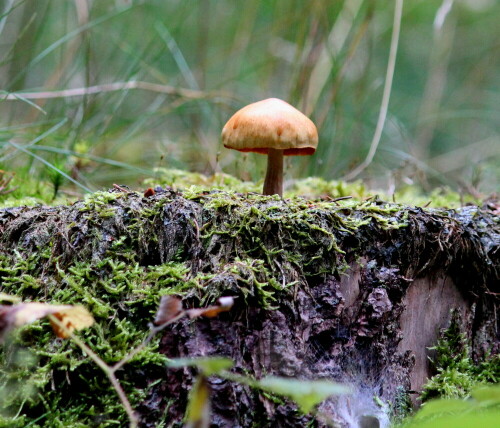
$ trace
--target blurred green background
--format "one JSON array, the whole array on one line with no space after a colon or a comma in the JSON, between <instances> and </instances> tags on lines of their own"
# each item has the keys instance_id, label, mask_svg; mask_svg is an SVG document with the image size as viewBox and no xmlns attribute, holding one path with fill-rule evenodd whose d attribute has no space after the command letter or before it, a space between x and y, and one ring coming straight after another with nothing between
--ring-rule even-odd
<instances>
[{"instance_id":1,"label":"blurred green background","mask_svg":"<svg viewBox=\"0 0 500 428\"><path fill-rule=\"evenodd\" d=\"M320 142L315 156L287 159L287 179L317 175L329 180L348 176L367 156L379 116L389 54L396 1L368 0L240 0L3 0L0 4L0 90L0 168L17 176L51 181L59 188L75 191L93 190L119 183L139 187L142 179L154 176L156 167L178 168L205 173L226 172L245 180L262 180L266 157L226 150L220 143L220 132L226 120L243 105L269 97L281 97L309 115L318 126ZM425 191L444 185L465 193L488 194L498 190L500 181L500 2L495 0L405 0L391 96L386 121L373 161L358 175L368 186L392 193L401 186L414 183ZM71 89L75 92L52 92Z\"/></svg>"}]
</instances>

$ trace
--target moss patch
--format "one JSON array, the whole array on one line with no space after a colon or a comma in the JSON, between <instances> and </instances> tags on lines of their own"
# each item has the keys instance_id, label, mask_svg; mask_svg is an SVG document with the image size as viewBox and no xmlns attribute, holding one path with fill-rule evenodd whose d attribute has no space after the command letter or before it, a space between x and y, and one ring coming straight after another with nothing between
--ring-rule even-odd
<instances>
[{"instance_id":1,"label":"moss patch","mask_svg":"<svg viewBox=\"0 0 500 428\"><path fill-rule=\"evenodd\" d=\"M456 208L468 204L481 204L480 200L469 194L460 194L447 187L439 187L434 189L429 193L424 192L416 186L405 185L401 187L392 195L382 190L369 188L360 180L351 183L335 180L327 180L317 177L293 180L285 189L284 196L290 198L299 196L308 199L324 199L344 197L349 196L355 199L360 200L376 196L384 200L394 200L401 204L417 206L429 205L435 208ZM210 176L181 170L157 168L155 177L145 180L145 185L150 186L161 185L184 191L194 186L205 190L228 189L237 192L244 193L253 192L262 193L262 181L256 182L245 182L227 174L219 173Z\"/></svg>"},{"instance_id":2,"label":"moss patch","mask_svg":"<svg viewBox=\"0 0 500 428\"><path fill-rule=\"evenodd\" d=\"M425 385L420 399L424 402L433 398L468 398L473 389L484 383L500 383L500 354L492 355L487 355L485 359L478 364L474 363L472 356L470 342L461 328L462 322L458 313L454 312L449 327L441 332L441 336L436 346L432 348L437 352L433 363L436 373Z\"/></svg>"}]
</instances>

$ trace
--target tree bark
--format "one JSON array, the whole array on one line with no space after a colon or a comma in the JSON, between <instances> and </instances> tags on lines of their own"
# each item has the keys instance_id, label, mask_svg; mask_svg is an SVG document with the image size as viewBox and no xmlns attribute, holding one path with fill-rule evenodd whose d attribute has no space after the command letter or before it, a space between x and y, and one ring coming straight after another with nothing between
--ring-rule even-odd
<instances>
[{"instance_id":1,"label":"tree bark","mask_svg":"<svg viewBox=\"0 0 500 428\"><path fill-rule=\"evenodd\" d=\"M203 306L221 295L238 296L232 310L213 319L182 320L163 333L157 351L170 358L215 355L227 356L235 362L234 372L254 376L274 375L304 379L327 379L353 385L352 396L328 399L319 406L319 415L301 415L291 401L275 399L242 385L214 377L208 378L212 394L212 426L222 427L278 426L303 427L315 419L314 426L326 426L331 419L346 427L356 426L363 417L375 417L382 428L388 422L387 412L374 403L373 396L394 407L404 398L415 397L431 373L428 357L441 329L449 325L451 308L459 311L475 362L499 352L498 297L500 290L500 227L496 204L450 210L434 210L388 204L375 199L360 203L274 199L215 191L184 197L170 189L158 191L148 199L134 193L102 193L68 207L21 207L0 210L2 277L1 292L18 294L25 299L50 301L57 287L72 287L84 303L101 298L100 293L113 293L110 305L116 311L102 316L103 336L109 323L132 320L145 332L153 316L151 310L141 312L141 304L152 293L138 297L115 279L116 290L96 291L112 272L102 261L111 257L115 266L122 261L121 276L138 267L145 289L182 295L186 307ZM196 374L193 369L163 369L146 362L125 372L126 392L142 387L147 395L132 402L141 416L141 426L152 427L164 420L167 426L181 426L189 393ZM80 369L62 368L41 390L54 400L62 390L70 406L82 405L78 397L92 387L77 376ZM11 270L23 260L27 270L15 272L17 276L38 273L39 285L30 285L11 277ZM186 266L185 278L165 273L142 277L177 263ZM92 267L86 274L89 282L71 286L72 276L83 265ZM47 410L27 403L22 410L32 421ZM100 421L119 417L103 409ZM56 379L64 388L51 388Z\"/></svg>"}]
</instances>

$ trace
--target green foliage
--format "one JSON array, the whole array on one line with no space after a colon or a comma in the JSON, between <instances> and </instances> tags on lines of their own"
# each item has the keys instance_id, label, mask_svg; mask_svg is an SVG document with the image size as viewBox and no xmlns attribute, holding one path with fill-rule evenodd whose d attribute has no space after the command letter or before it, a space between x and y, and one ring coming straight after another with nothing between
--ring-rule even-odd
<instances>
[{"instance_id":1,"label":"green foliage","mask_svg":"<svg viewBox=\"0 0 500 428\"><path fill-rule=\"evenodd\" d=\"M301 197L312 200L321 199L326 200L347 197L352 197L355 201L364 200L376 197L388 201L393 199L399 203L413 206L426 205L430 203L431 207L457 208L466 203L480 204L481 201L470 196L463 196L446 187L436 189L430 194L421 193L417 186L407 186L398 191L393 195L389 195L382 191L371 190L360 181L350 183L334 180L328 181L318 177L293 180L289 188L285 190L284 197L289 198ZM262 190L262 179L255 182L246 182L226 174L218 173L208 176L203 174L173 169L158 168L155 172L154 177L144 180L143 185L149 187L163 186L172 188L183 192L185 197L195 199L205 192L213 190L217 190L247 194L260 194ZM49 181L40 181L21 174L16 174L9 185L13 192L2 195L0 191L0 207L30 206L39 204L50 205L58 205L74 202L77 198L59 194L55 199L53 193L53 187ZM85 196L85 206L81 209L88 211L98 210L100 217L105 218L113 215L113 211L107 204L119 197L119 193L99 191ZM212 201L213 204L220 204L233 203L230 198L221 199ZM157 212L150 212L153 217Z\"/></svg>"},{"instance_id":2,"label":"green foliage","mask_svg":"<svg viewBox=\"0 0 500 428\"><path fill-rule=\"evenodd\" d=\"M233 363L231 360L223 357L203 357L199 358L186 358L170 360L166 365L171 368L188 367L197 367L202 374L198 379L193 388L189 405L192 414L194 408L198 417L205 405L206 397L200 398L204 393L198 392L205 376L217 375L228 380L250 386L267 394L276 395L289 398L295 402L303 413L310 413L316 406L327 398L333 395L338 395L347 394L352 391L349 387L333 382L325 380L303 380L271 376L265 377L259 380L255 380L250 377L233 374L225 371L232 367Z\"/></svg>"},{"instance_id":3,"label":"green foliage","mask_svg":"<svg viewBox=\"0 0 500 428\"><path fill-rule=\"evenodd\" d=\"M404 186L391 195L384 191L371 189L360 180L351 183L335 180L326 180L320 177L310 177L301 179L292 180L289 187L285 189L284 195L286 198L303 197L307 199L331 199L347 197L351 197L355 200L364 200L375 197L387 201L394 200L401 204L416 206L429 205L434 208L444 207L449 208L457 208L466 203L480 204L480 200L469 195L462 195L445 186L437 188L427 194L421 191L418 186ZM159 168L155 170L155 177L146 179L144 184L148 186L168 186L185 192L187 198L191 193L193 197L209 190L216 190L231 191L239 193L262 192L262 179L254 183L240 180L227 174L218 173L208 176L203 174L173 169Z\"/></svg>"},{"instance_id":4,"label":"green foliage","mask_svg":"<svg viewBox=\"0 0 500 428\"><path fill-rule=\"evenodd\" d=\"M57 275L41 282L39 278L39 259L41 254L33 253L26 259L20 253L14 261L5 256L1 256L1 286L3 291L38 300L47 292L51 302L66 303L82 303L90 309L98 322L95 326L82 334L88 344L107 362L111 364L119 361L133 348L137 346L144 340L148 330L148 323L152 321L161 295L169 292L182 295L182 284L188 283L185 265L170 263L148 269L140 268L137 262L129 264L111 256L95 262L77 262L66 271L57 268ZM40 321L17 330L0 354L0 397L0 426L24 426L28 414L33 420L38 419L40 426L61 426L76 427L88 424L104 416L109 427L114 419L121 426L127 419L113 389L99 371L81 352L75 345L68 341L60 342L54 338L46 321ZM138 388L134 377L137 370L159 370L165 363L165 357L157 351L158 339L154 339L148 346L136 355L124 371L122 383L132 402L136 403L144 399L149 387L145 385ZM24 348L30 351L30 359L20 358ZM76 384L84 389L74 390Z\"/></svg>"},{"instance_id":5,"label":"green foliage","mask_svg":"<svg viewBox=\"0 0 500 428\"><path fill-rule=\"evenodd\" d=\"M343 271L346 265L345 255L338 242L339 236L356 236L362 227L388 231L408 226L408 213L400 205L385 203L376 198L361 201L353 199L334 201L328 199L312 200L296 197L287 200L252 193L245 195L231 191L208 191L193 185L184 197L170 191L147 200L135 192L97 192L65 209L57 207L39 211L51 216L42 215L35 234L30 235L29 246L3 247L0 256L0 291L23 296L25 300L50 301L54 303L84 303L96 317L96 325L82 334L86 342L109 364L117 362L145 339L162 295L173 294L207 304L224 294L235 292L240 298L270 310L292 291L297 282L308 276ZM25 424L74 427L104 421L121 425L127 419L116 395L95 366L72 343L55 340L46 322L40 321L20 329L12 338L12 344L0 353L0 394L8 399L0 402L2 423L13 426ZM165 358L158 350L157 338L132 358L121 373L120 381L134 406L146 396L151 385L135 385L141 371L155 372L164 370ZM310 409L326 392L318 385L300 389L301 398L293 397L305 409ZM167 224L183 234L179 242L160 242L159 229ZM192 274L190 250L210 253L207 263ZM30 349L37 364L16 364L18 348ZM72 220L63 228L50 226L50 219L69 212ZM254 386L272 395L279 384ZM491 379L498 378L493 365L482 367ZM159 253L158 247L170 253L165 261ZM177 246L186 234L193 233L183 246ZM149 260L149 247L154 246L155 260ZM165 212L175 205L174 215L167 218ZM348 250L356 255L361 249L352 247ZM83 240L73 248L74 237ZM19 390L19 395L9 393L13 388ZM461 350L449 357L454 361ZM106 235L111 226L114 234Z\"/></svg>"},{"instance_id":6,"label":"green foliage","mask_svg":"<svg viewBox=\"0 0 500 428\"><path fill-rule=\"evenodd\" d=\"M76 198L67 196L60 193L54 199L54 188L48 180L40 180L18 170L18 173L13 175L11 180L5 190L5 193L0 192L0 208L4 208L24 206L33 206L39 204L48 204L52 205L65 204L74 200Z\"/></svg>"},{"instance_id":7,"label":"green foliage","mask_svg":"<svg viewBox=\"0 0 500 428\"><path fill-rule=\"evenodd\" d=\"M468 400L454 399L449 398L443 399L432 400L424 404L422 408L408 421L401 426L405 428L496 428L500 419L500 385L476 388L471 391L471 396Z\"/></svg>"},{"instance_id":8,"label":"green foliage","mask_svg":"<svg viewBox=\"0 0 500 428\"><path fill-rule=\"evenodd\" d=\"M249 377L228 373L221 373L220 376L229 380L250 386L256 389L268 394L286 397L294 401L303 413L311 413L316 406L327 398L333 395L341 395L350 393L351 389L347 386L326 380L304 380L271 376L265 377L259 380L256 380Z\"/></svg>"}]
</instances>

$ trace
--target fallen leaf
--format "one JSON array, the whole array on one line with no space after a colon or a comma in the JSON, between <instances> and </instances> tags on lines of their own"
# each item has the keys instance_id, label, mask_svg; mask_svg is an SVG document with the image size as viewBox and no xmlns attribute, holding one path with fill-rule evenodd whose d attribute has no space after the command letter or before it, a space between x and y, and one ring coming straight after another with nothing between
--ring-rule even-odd
<instances>
[{"instance_id":1,"label":"fallen leaf","mask_svg":"<svg viewBox=\"0 0 500 428\"><path fill-rule=\"evenodd\" d=\"M166 295L161 297L160 303L154 321L154 325L162 325L168 322L178 316L182 311L182 303L180 299L176 297L170 295Z\"/></svg>"},{"instance_id":2,"label":"fallen leaf","mask_svg":"<svg viewBox=\"0 0 500 428\"><path fill-rule=\"evenodd\" d=\"M216 301L220 304L217 306L211 306L204 308L193 309L185 310L190 319L192 319L201 316L211 318L216 316L222 312L225 312L230 310L234 303L234 297L230 296L222 297Z\"/></svg>"},{"instance_id":3,"label":"fallen leaf","mask_svg":"<svg viewBox=\"0 0 500 428\"><path fill-rule=\"evenodd\" d=\"M93 325L94 319L92 315L82 306L71 306L66 309L52 313L52 315L60 321L67 330L63 329L51 319L50 320L51 325L56 335L60 338L68 338L70 333L71 333L75 330L79 330Z\"/></svg>"},{"instance_id":4,"label":"fallen leaf","mask_svg":"<svg viewBox=\"0 0 500 428\"><path fill-rule=\"evenodd\" d=\"M0 305L0 340L2 340L6 333L14 328L19 327L50 315L54 315L71 332L76 329L80 329L91 326L94 321L92 316L83 306L61 305L55 305L44 303L31 302L29 303L21 303L9 306L4 305ZM58 337L67 338L67 333L51 321L52 327Z\"/></svg>"}]
</instances>

